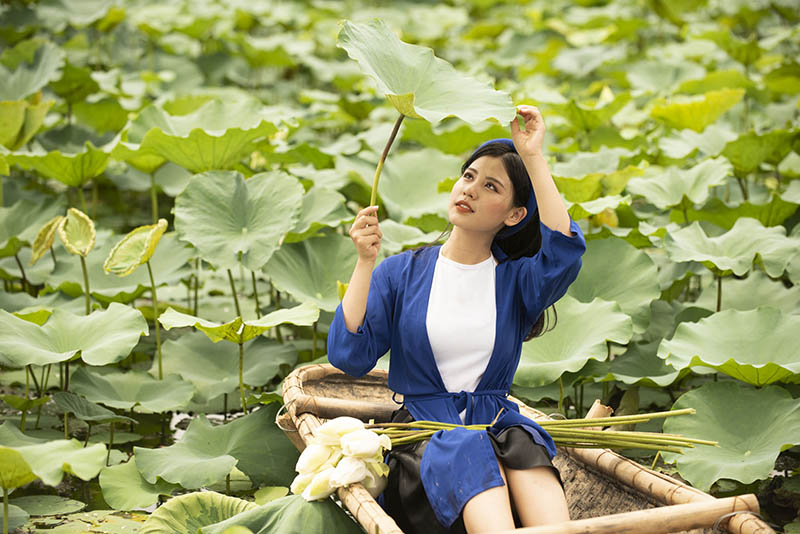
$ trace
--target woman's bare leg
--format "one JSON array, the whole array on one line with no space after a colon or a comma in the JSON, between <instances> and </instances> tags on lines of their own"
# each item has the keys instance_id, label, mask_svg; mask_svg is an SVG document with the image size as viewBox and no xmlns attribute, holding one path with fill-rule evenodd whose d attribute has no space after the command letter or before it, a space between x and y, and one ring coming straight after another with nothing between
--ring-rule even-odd
<instances>
[{"instance_id":1,"label":"woman's bare leg","mask_svg":"<svg viewBox=\"0 0 800 534\"><path fill-rule=\"evenodd\" d=\"M488 489L476 495L467 502L463 510L463 517L466 530L469 534L515 529L511 508L508 490L508 481L502 465L498 461L498 466L505 485Z\"/></svg>"},{"instance_id":2,"label":"woman's bare leg","mask_svg":"<svg viewBox=\"0 0 800 534\"><path fill-rule=\"evenodd\" d=\"M569 511L564 492L553 471L548 467L541 466L523 470L504 469L509 490L513 499L515 507L523 526L528 527L555 523L570 520Z\"/></svg>"}]
</instances>

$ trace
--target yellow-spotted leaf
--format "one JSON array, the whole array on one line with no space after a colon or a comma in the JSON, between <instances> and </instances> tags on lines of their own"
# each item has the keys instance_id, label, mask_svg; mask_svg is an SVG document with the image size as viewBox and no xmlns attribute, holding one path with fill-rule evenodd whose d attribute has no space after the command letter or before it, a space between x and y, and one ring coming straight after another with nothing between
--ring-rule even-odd
<instances>
[{"instance_id":1,"label":"yellow-spotted leaf","mask_svg":"<svg viewBox=\"0 0 800 534\"><path fill-rule=\"evenodd\" d=\"M95 227L93 221L83 212L75 208L70 208L66 216L58 227L57 232L65 247L70 253L86 257L95 245L96 237Z\"/></svg>"},{"instance_id":2,"label":"yellow-spotted leaf","mask_svg":"<svg viewBox=\"0 0 800 534\"><path fill-rule=\"evenodd\" d=\"M660 120L672 127L678 129L689 128L697 132L701 132L709 125L713 123L726 111L742 100L745 93L744 89L737 88L706 92L701 99L663 103L655 105L651 111L651 116Z\"/></svg>"},{"instance_id":3,"label":"yellow-spotted leaf","mask_svg":"<svg viewBox=\"0 0 800 534\"><path fill-rule=\"evenodd\" d=\"M30 265L35 264L46 252L46 251L52 247L56 233L59 227L65 219L65 216L59 215L47 222L40 230L36 237L32 247L33 251L32 257L30 261Z\"/></svg>"},{"instance_id":4,"label":"yellow-spotted leaf","mask_svg":"<svg viewBox=\"0 0 800 534\"><path fill-rule=\"evenodd\" d=\"M168 224L165 219L159 219L157 224L141 226L128 233L111 251L104 264L104 271L121 276L126 276L132 273L136 268L149 260L155 251L156 247Z\"/></svg>"}]
</instances>

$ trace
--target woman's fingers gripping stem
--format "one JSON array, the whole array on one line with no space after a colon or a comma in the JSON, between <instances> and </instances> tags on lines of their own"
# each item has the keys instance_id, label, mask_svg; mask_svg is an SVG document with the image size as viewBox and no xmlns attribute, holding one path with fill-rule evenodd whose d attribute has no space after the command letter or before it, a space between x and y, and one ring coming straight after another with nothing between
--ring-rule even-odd
<instances>
[{"instance_id":1,"label":"woman's fingers gripping stem","mask_svg":"<svg viewBox=\"0 0 800 534\"><path fill-rule=\"evenodd\" d=\"M542 147L546 128L540 111L536 106L522 105L517 107L517 112L524 120L524 130L520 128L519 124L516 117L512 120L511 125L512 138L515 146L520 155L534 155L542 153Z\"/></svg>"},{"instance_id":2,"label":"woman's fingers gripping stem","mask_svg":"<svg viewBox=\"0 0 800 534\"><path fill-rule=\"evenodd\" d=\"M360 259L368 261L374 261L377 257L378 252L380 248L382 233L379 227L377 214L378 206L370 206L359 211L350 229L349 234L355 245Z\"/></svg>"}]
</instances>

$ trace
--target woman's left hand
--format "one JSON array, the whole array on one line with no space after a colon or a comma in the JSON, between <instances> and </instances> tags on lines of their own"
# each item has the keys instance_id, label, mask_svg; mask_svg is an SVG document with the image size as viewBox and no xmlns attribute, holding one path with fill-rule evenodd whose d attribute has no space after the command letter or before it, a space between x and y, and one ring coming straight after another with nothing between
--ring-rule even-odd
<instances>
[{"instance_id":1,"label":"woman's left hand","mask_svg":"<svg viewBox=\"0 0 800 534\"><path fill-rule=\"evenodd\" d=\"M526 105L517 106L517 113L523 117L524 121L524 131L520 128L517 116L511 122L512 139L516 149L520 156L528 156L541 155L544 136L546 128L541 114L537 107Z\"/></svg>"}]
</instances>

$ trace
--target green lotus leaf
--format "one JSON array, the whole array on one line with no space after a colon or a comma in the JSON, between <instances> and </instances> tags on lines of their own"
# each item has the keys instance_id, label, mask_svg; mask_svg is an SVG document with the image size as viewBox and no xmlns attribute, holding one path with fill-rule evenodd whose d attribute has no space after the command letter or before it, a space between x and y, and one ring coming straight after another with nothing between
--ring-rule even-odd
<instances>
[{"instance_id":1,"label":"green lotus leaf","mask_svg":"<svg viewBox=\"0 0 800 534\"><path fill-rule=\"evenodd\" d=\"M112 0L46 0L37 6L37 15L48 22L48 29L61 33L67 24L75 28L83 28L105 17L115 4Z\"/></svg>"},{"instance_id":2,"label":"green lotus leaf","mask_svg":"<svg viewBox=\"0 0 800 534\"><path fill-rule=\"evenodd\" d=\"M195 173L214 170L231 169L254 150L256 142L278 131L277 125L282 117L276 116L256 98L213 98L187 115L171 115L162 108L154 104L145 108L126 130L127 134L113 151L114 158L126 161L143 172L152 173L166 161L171 161Z\"/></svg>"},{"instance_id":3,"label":"green lotus leaf","mask_svg":"<svg viewBox=\"0 0 800 534\"><path fill-rule=\"evenodd\" d=\"M751 90L755 87L755 83L740 70L734 69L721 70L711 71L702 78L683 81L675 92L687 94L702 94L710 90L718 90L728 88L742 88L747 90Z\"/></svg>"},{"instance_id":4,"label":"green lotus leaf","mask_svg":"<svg viewBox=\"0 0 800 534\"><path fill-rule=\"evenodd\" d=\"M781 281L774 281L760 271L755 270L749 273L747 277L743 279L732 277L727 277L722 280L722 296L721 305L722 309L752 310L765 304L780 309L786 314L800 314L800 286L796 285L787 289ZM701 307L712 311L716 310L717 290L717 283L714 281L703 289L700 295L693 305Z\"/></svg>"},{"instance_id":5,"label":"green lotus leaf","mask_svg":"<svg viewBox=\"0 0 800 534\"><path fill-rule=\"evenodd\" d=\"M757 61L764 52L755 37L745 40L726 30L711 30L695 36L700 39L706 39L714 42L734 59L746 66L751 65Z\"/></svg>"},{"instance_id":6,"label":"green lotus leaf","mask_svg":"<svg viewBox=\"0 0 800 534\"><path fill-rule=\"evenodd\" d=\"M37 235L32 246L33 252L30 264L32 265L53 246L54 240L58 229L66 218L62 215L58 215L46 223L41 229Z\"/></svg>"},{"instance_id":7,"label":"green lotus leaf","mask_svg":"<svg viewBox=\"0 0 800 534\"><path fill-rule=\"evenodd\" d=\"M54 102L50 100L32 103L27 100L18 100L14 101L0 101L0 116L4 118L0 123L0 144L11 150L17 150L24 146L36 133L44 122L44 118Z\"/></svg>"},{"instance_id":8,"label":"green lotus leaf","mask_svg":"<svg viewBox=\"0 0 800 534\"><path fill-rule=\"evenodd\" d=\"M136 420L129 417L119 415L114 412L103 407L73 393L65 391L61 391L53 394L53 400L58 407L66 413L70 413L82 421L102 423L119 422L136 423Z\"/></svg>"},{"instance_id":9,"label":"green lotus leaf","mask_svg":"<svg viewBox=\"0 0 800 534\"><path fill-rule=\"evenodd\" d=\"M710 188L725 183L726 179L733 174L731 164L724 158L720 157L715 159L707 159L687 170L682 170L675 167L669 167L663 172L647 170L644 177L631 179L627 184L627 191L633 194L642 196L658 208L663 209L681 204L685 196L691 203L700 204L708 200Z\"/></svg>"},{"instance_id":10,"label":"green lotus leaf","mask_svg":"<svg viewBox=\"0 0 800 534\"><path fill-rule=\"evenodd\" d=\"M256 503L210 491L190 493L174 497L151 514L142 526L138 534L197 534L202 527L220 522L257 507Z\"/></svg>"},{"instance_id":11,"label":"green lotus leaf","mask_svg":"<svg viewBox=\"0 0 800 534\"><path fill-rule=\"evenodd\" d=\"M82 360L90 365L104 365L117 362L128 356L143 334L148 334L147 323L138 310L114 302L105 310L95 311L87 316L76 315L60 309L55 309L49 319L41 326L19 318L0 309L0 352L17 366L50 364L71 359L80 351Z\"/></svg>"},{"instance_id":12,"label":"green lotus leaf","mask_svg":"<svg viewBox=\"0 0 800 534\"><path fill-rule=\"evenodd\" d=\"M2 153L0 153L0 176L8 176L10 172L10 169L7 161Z\"/></svg>"},{"instance_id":13,"label":"green lotus leaf","mask_svg":"<svg viewBox=\"0 0 800 534\"><path fill-rule=\"evenodd\" d=\"M88 216L81 211L75 208L69 208L67 215L57 229L58 234L65 247L70 253L86 257L95 245L96 237L96 233L94 223Z\"/></svg>"},{"instance_id":14,"label":"green lotus leaf","mask_svg":"<svg viewBox=\"0 0 800 534\"><path fill-rule=\"evenodd\" d=\"M687 369L679 371L657 356L658 341L646 343L630 343L626 352L617 356L610 362L604 362L607 367L607 376L601 379L616 380L631 385L637 385L658 388L665 388L691 372ZM590 363L595 361L590 359Z\"/></svg>"},{"instance_id":15,"label":"green lotus leaf","mask_svg":"<svg viewBox=\"0 0 800 534\"><path fill-rule=\"evenodd\" d=\"M159 321L166 330L177 327L194 327L202 331L215 343L221 340L225 340L235 343L244 343L260 335L276 325L287 323L303 326L311 325L318 319L319 309L313 304L307 302L291 308L285 308L274 311L256 320L243 320L239 317L227 323L222 324L210 321L176 311L171 307L159 316Z\"/></svg>"},{"instance_id":16,"label":"green lotus leaf","mask_svg":"<svg viewBox=\"0 0 800 534\"><path fill-rule=\"evenodd\" d=\"M725 148L726 143L737 138L736 133L719 125L711 124L700 133L690 129L685 129L674 132L670 137L661 137L658 141L658 146L666 156L676 159L681 159L685 158L697 150L702 154L709 156L716 156Z\"/></svg>"},{"instance_id":17,"label":"green lotus leaf","mask_svg":"<svg viewBox=\"0 0 800 534\"><path fill-rule=\"evenodd\" d=\"M41 40L33 41L22 41L13 48L4 52L3 59L0 63L0 100L10 101L22 99L38 91L44 87L52 80L58 79L63 65L65 53L60 47L52 43ZM12 60L9 56L15 56Z\"/></svg>"},{"instance_id":18,"label":"green lotus leaf","mask_svg":"<svg viewBox=\"0 0 800 534\"><path fill-rule=\"evenodd\" d=\"M756 171L763 161L775 165L779 163L791 152L793 139L797 137L797 133L785 130L773 130L761 135L751 132L741 134L738 138L727 143L722 153L734 166L737 170L745 174Z\"/></svg>"},{"instance_id":19,"label":"green lotus leaf","mask_svg":"<svg viewBox=\"0 0 800 534\"><path fill-rule=\"evenodd\" d=\"M415 142L427 147L452 155L460 155L475 148L488 139L507 137L509 133L507 126L491 122L475 126L454 120L433 124L427 121L410 121L404 124L400 135L402 140Z\"/></svg>"},{"instance_id":20,"label":"green lotus leaf","mask_svg":"<svg viewBox=\"0 0 800 534\"><path fill-rule=\"evenodd\" d=\"M622 312L618 304L595 298L590 304L582 303L567 294L557 303L558 319L555 328L539 338L523 343L520 363L514 378L514 384L527 387L536 387L548 384L556 380L565 372L575 372L582 368L590 358L602 361L608 357L608 341L625 344L630 340L633 333L632 319ZM588 317L596 320L587 321Z\"/></svg>"},{"instance_id":21,"label":"green lotus leaf","mask_svg":"<svg viewBox=\"0 0 800 534\"><path fill-rule=\"evenodd\" d=\"M48 202L38 203L25 199L20 199L9 207L0 206L0 258L16 255L24 246L34 242L39 228L63 210L61 202Z\"/></svg>"},{"instance_id":22,"label":"green lotus leaf","mask_svg":"<svg viewBox=\"0 0 800 534\"><path fill-rule=\"evenodd\" d=\"M496 91L487 84L459 74L450 63L436 57L431 49L401 42L382 19L374 19L364 25L344 20L336 45L345 49L350 57L357 61L362 70L376 81L379 90L401 114L414 118L420 118L435 123L449 116L456 116L473 125L489 118L495 118L505 124L515 118L515 109L508 94Z\"/></svg>"},{"instance_id":23,"label":"green lotus leaf","mask_svg":"<svg viewBox=\"0 0 800 534\"><path fill-rule=\"evenodd\" d=\"M791 63L786 63L776 68L771 70L763 77L764 83L771 91L778 93L796 94L800 89L800 69L795 61Z\"/></svg>"},{"instance_id":24,"label":"green lotus leaf","mask_svg":"<svg viewBox=\"0 0 800 534\"><path fill-rule=\"evenodd\" d=\"M46 516L68 514L78 512L86 508L86 504L76 500L56 495L27 495L10 500L10 502L22 509L31 516Z\"/></svg>"},{"instance_id":25,"label":"green lotus leaf","mask_svg":"<svg viewBox=\"0 0 800 534\"><path fill-rule=\"evenodd\" d=\"M143 479L136 466L135 455L127 462L109 467L104 467L99 476L99 481L104 501L115 510L129 510L145 508L156 504L162 495L169 496L180 486L160 480L152 484Z\"/></svg>"},{"instance_id":26,"label":"green lotus leaf","mask_svg":"<svg viewBox=\"0 0 800 534\"><path fill-rule=\"evenodd\" d=\"M7 157L8 161L26 169L34 170L45 177L73 187L81 187L104 171L108 162L111 143L103 144L104 139L98 138L91 131L79 126L71 125L58 129L50 130L38 137L39 144L35 144L33 150L10 153Z\"/></svg>"},{"instance_id":27,"label":"green lotus leaf","mask_svg":"<svg viewBox=\"0 0 800 534\"><path fill-rule=\"evenodd\" d=\"M116 302L127 303L132 301L150 288L150 281L146 269L137 271L123 278L106 273L103 266L114 245L122 237L110 235L107 231L100 231L95 252L87 257L86 261L92 295L95 299L105 303ZM151 267L158 277L157 284L172 284L187 276L190 270L187 263L197 253L194 248L178 240L175 232L164 233L150 261ZM57 266L43 281L50 287L75 297L83 295L83 288L79 283L83 276L80 263L72 261L63 261L59 260Z\"/></svg>"},{"instance_id":28,"label":"green lotus leaf","mask_svg":"<svg viewBox=\"0 0 800 534\"><path fill-rule=\"evenodd\" d=\"M629 205L631 201L631 195L611 195L598 198L594 200L583 202L578 202L574 203L569 201L564 201L570 216L573 220L579 220L602 212L610 209L615 210L623 205Z\"/></svg>"},{"instance_id":29,"label":"green lotus leaf","mask_svg":"<svg viewBox=\"0 0 800 534\"><path fill-rule=\"evenodd\" d=\"M577 279L573 282L568 291L571 296L584 303L589 303L597 297L610 302L616 301L624 312L632 317L634 332L641 333L647 328L650 320L650 302L660 297L661 290L657 280L658 270L652 259L646 254L621 239L611 239L593 240L588 243L586 252L582 259L583 265Z\"/></svg>"},{"instance_id":30,"label":"green lotus leaf","mask_svg":"<svg viewBox=\"0 0 800 534\"><path fill-rule=\"evenodd\" d=\"M25 398L27 397L8 394L0 395L0 399L16 410L21 411L28 411L48 403L51 397L46 396L39 398Z\"/></svg>"},{"instance_id":31,"label":"green lotus leaf","mask_svg":"<svg viewBox=\"0 0 800 534\"><path fill-rule=\"evenodd\" d=\"M426 233L415 227L401 224L391 219L385 219L380 222L380 227L383 234L381 242L381 250L389 254L395 254L407 248L430 243L436 240L440 233L435 231Z\"/></svg>"},{"instance_id":32,"label":"green lotus leaf","mask_svg":"<svg viewBox=\"0 0 800 534\"><path fill-rule=\"evenodd\" d=\"M161 380L155 379L146 372L135 370L125 372L107 367L92 369L81 367L71 376L70 387L72 391L87 398L89 401L103 404L110 407L129 411L138 406L142 408L141 413L161 413L182 408L188 404L194 393L193 386L176 375L167 375Z\"/></svg>"},{"instance_id":33,"label":"green lotus leaf","mask_svg":"<svg viewBox=\"0 0 800 534\"><path fill-rule=\"evenodd\" d=\"M23 456L15 449L0 445L0 486L4 489L11 490L29 483L37 478ZM6 421L3 426L12 424Z\"/></svg>"},{"instance_id":34,"label":"green lotus leaf","mask_svg":"<svg viewBox=\"0 0 800 534\"><path fill-rule=\"evenodd\" d=\"M254 484L277 485L288 486L296 474L294 468L299 453L274 422L279 407L277 403L272 403L224 425L212 426L204 416L192 420L180 440L170 446L157 449L134 448L137 466L144 479L154 484L158 477L168 482L177 483L188 489L200 488L224 480L235 466L249 477Z\"/></svg>"},{"instance_id":35,"label":"green lotus leaf","mask_svg":"<svg viewBox=\"0 0 800 534\"><path fill-rule=\"evenodd\" d=\"M128 233L124 238L115 245L104 262L104 271L121 276L126 276L132 273L136 268L149 260L153 254L158 243L167 227L167 220L159 219L157 224L141 226Z\"/></svg>"},{"instance_id":36,"label":"green lotus leaf","mask_svg":"<svg viewBox=\"0 0 800 534\"><path fill-rule=\"evenodd\" d=\"M289 494L290 488L279 486L266 486L261 488L254 493L255 502L259 505L263 505L274 500L284 497Z\"/></svg>"},{"instance_id":37,"label":"green lotus leaf","mask_svg":"<svg viewBox=\"0 0 800 534\"><path fill-rule=\"evenodd\" d=\"M671 93L677 84L689 80L700 78L705 75L706 71L703 67L695 63L683 61L675 62L652 59L634 62L633 64L626 66L625 74L632 87L640 91L655 93Z\"/></svg>"},{"instance_id":38,"label":"green lotus leaf","mask_svg":"<svg viewBox=\"0 0 800 534\"><path fill-rule=\"evenodd\" d=\"M162 365L164 374L177 374L194 385L196 391L195 402L207 402L221 395L232 393L238 389L238 349L226 344L216 344L211 341L202 332L193 332L181 336L178 340L167 340L162 347L163 358ZM288 344L282 344L263 337L258 337L244 344L243 382L252 386L264 386L281 373L281 368L293 368L297 361L297 350ZM150 370L151 375L157 376L157 362L154 362Z\"/></svg>"},{"instance_id":39,"label":"green lotus leaf","mask_svg":"<svg viewBox=\"0 0 800 534\"><path fill-rule=\"evenodd\" d=\"M709 237L697 221L679 230L669 231L666 235L664 242L668 257L676 262L695 261L700 262L722 275L730 273L741 276L752 270L754 260L759 259L766 273L773 277L780 277L800 246L800 239L786 237L784 226L765 227L755 219L743 217L738 219L731 230L716 237Z\"/></svg>"},{"instance_id":40,"label":"green lotus leaf","mask_svg":"<svg viewBox=\"0 0 800 534\"><path fill-rule=\"evenodd\" d=\"M106 446L99 444L85 446L76 440L57 440L51 441L41 440L24 435L8 421L0 425L0 452L10 449L18 454L4 452L0 454L0 461L12 460L21 456L23 461L20 465L11 468L12 473L9 477L11 485L24 480L32 480L29 474L25 475L25 468L37 478L47 485L56 487L62 480L65 472L73 474L84 480L90 480L98 474L105 462L107 454ZM1 471L5 474L7 465Z\"/></svg>"},{"instance_id":41,"label":"green lotus leaf","mask_svg":"<svg viewBox=\"0 0 800 534\"><path fill-rule=\"evenodd\" d=\"M668 418L663 425L664 432L717 441L720 447L701 446L685 449L683 454L662 452L665 461L676 464L680 475L700 490L708 491L714 482L723 478L735 480L746 484L769 477L780 452L800 443L800 400L792 398L789 392L777 385L757 389L734 381L720 381L707 383L682 395L671 409L693 408L697 412L690 416Z\"/></svg>"},{"instance_id":42,"label":"green lotus leaf","mask_svg":"<svg viewBox=\"0 0 800 534\"><path fill-rule=\"evenodd\" d=\"M722 89L722 90L706 92L702 98L685 101L678 101L667 103L656 103L650 113L652 117L662 120L671 127L680 129L689 128L697 132L701 132L709 125L713 123L725 112L742 100L745 93L745 89Z\"/></svg>"},{"instance_id":43,"label":"green lotus leaf","mask_svg":"<svg viewBox=\"0 0 800 534\"><path fill-rule=\"evenodd\" d=\"M77 102L73 105L72 109L76 119L99 133L116 133L122 130L128 122L129 116L128 110L124 109L117 99L113 97L100 98L94 97L93 98Z\"/></svg>"},{"instance_id":44,"label":"green lotus leaf","mask_svg":"<svg viewBox=\"0 0 800 534\"><path fill-rule=\"evenodd\" d=\"M768 227L780 225L797 211L797 206L800 202L800 198L787 197L788 190L782 195L772 194L768 202L760 203L747 202L727 204L719 198L712 197L699 209L688 207L686 211L675 209L670 214L670 220L679 223L685 223L687 218L689 222L696 221L708 221L722 228L731 229L739 218L748 217L760 221L762 225ZM791 182L796 183L800 186L800 182Z\"/></svg>"},{"instance_id":45,"label":"green lotus leaf","mask_svg":"<svg viewBox=\"0 0 800 534\"><path fill-rule=\"evenodd\" d=\"M749 384L760 386L780 381L797 380L800 369L793 340L800 325L800 316L785 314L777 308L763 306L755 309L742 311L729 308L694 323L681 323L672 338L663 340L657 354L677 369L698 366L710 367Z\"/></svg>"},{"instance_id":46,"label":"green lotus leaf","mask_svg":"<svg viewBox=\"0 0 800 534\"><path fill-rule=\"evenodd\" d=\"M590 106L572 99L563 104L551 104L547 106L555 113L562 116L568 120L575 130L589 132L609 123L612 117L618 113L631 99L631 94L626 92L617 94L610 101L602 102L598 102L594 105Z\"/></svg>"},{"instance_id":47,"label":"green lotus leaf","mask_svg":"<svg viewBox=\"0 0 800 534\"><path fill-rule=\"evenodd\" d=\"M8 504L8 519L7 521L9 532L14 532L19 527L25 524L29 519L29 514L23 509L13 504ZM2 508L0 508L0 521L4 521L4 512ZM0 447L0 457L3 453L3 449ZM0 478L0 485L2 482L2 478Z\"/></svg>"},{"instance_id":48,"label":"green lotus leaf","mask_svg":"<svg viewBox=\"0 0 800 534\"><path fill-rule=\"evenodd\" d=\"M346 198L336 191L319 187L314 187L302 196L302 206L299 213L299 218L293 229L286 236L284 242L289 243L301 241L318 233L320 229L327 227L336 227L345 222L354 219L353 215L345 207Z\"/></svg>"},{"instance_id":49,"label":"green lotus leaf","mask_svg":"<svg viewBox=\"0 0 800 534\"><path fill-rule=\"evenodd\" d=\"M280 171L257 174L246 180L238 172L224 171L213 171L193 176L185 190L175 200L175 227L181 239L191 242L199 251L202 257L218 268L233 268L239 261L250 270L258 270L267 262L279 245L285 234L297 224L298 213L302 203L303 188L298 180Z\"/></svg>"},{"instance_id":50,"label":"green lotus leaf","mask_svg":"<svg viewBox=\"0 0 800 534\"><path fill-rule=\"evenodd\" d=\"M225 534L230 528L243 527L255 534L290 534L301 531L306 532L324 532L328 534L359 534L363 530L345 511L330 499L325 499L320 502L309 502L299 495L288 495L253 509L245 511L234 517L200 529L201 534Z\"/></svg>"},{"instance_id":51,"label":"green lotus leaf","mask_svg":"<svg viewBox=\"0 0 800 534\"><path fill-rule=\"evenodd\" d=\"M329 311L335 310L339 303L337 292L337 280L349 280L357 259L357 253L350 238L333 234L327 236L308 239L299 243L285 244L276 253L264 268L272 283L278 290L287 292L300 302L312 302L322 309Z\"/></svg>"},{"instance_id":52,"label":"green lotus leaf","mask_svg":"<svg viewBox=\"0 0 800 534\"><path fill-rule=\"evenodd\" d=\"M789 185L781 196L782 199L788 202L795 204L800 204L800 181L794 179Z\"/></svg>"},{"instance_id":53,"label":"green lotus leaf","mask_svg":"<svg viewBox=\"0 0 800 534\"><path fill-rule=\"evenodd\" d=\"M92 94L97 92L100 88L97 82L91 76L92 72L91 68L82 66L75 65L67 61L65 65L60 79L50 84L49 88L66 101L74 104L83 101Z\"/></svg>"}]
</instances>

